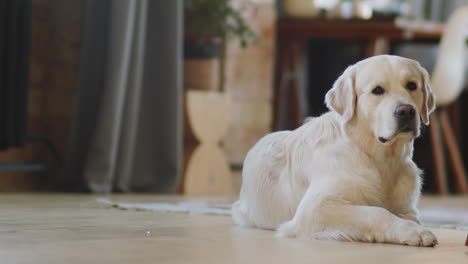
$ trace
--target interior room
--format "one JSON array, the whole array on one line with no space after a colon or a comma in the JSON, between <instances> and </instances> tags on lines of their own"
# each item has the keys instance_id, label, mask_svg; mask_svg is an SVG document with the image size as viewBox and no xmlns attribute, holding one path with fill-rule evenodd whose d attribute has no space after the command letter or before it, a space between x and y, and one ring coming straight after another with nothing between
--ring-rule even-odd
<instances>
[{"instance_id":1,"label":"interior room","mask_svg":"<svg viewBox=\"0 0 468 264\"><path fill-rule=\"evenodd\" d=\"M0 245L1 263L358 263L468 263L468 140L463 136L468 133L468 44L468 0L66 0L0 0Z\"/></svg>"}]
</instances>

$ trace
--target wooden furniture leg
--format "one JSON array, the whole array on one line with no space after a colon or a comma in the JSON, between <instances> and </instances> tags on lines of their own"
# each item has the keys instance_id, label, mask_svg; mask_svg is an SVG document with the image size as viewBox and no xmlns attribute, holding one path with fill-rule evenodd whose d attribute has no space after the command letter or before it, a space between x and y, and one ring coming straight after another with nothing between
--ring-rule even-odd
<instances>
[{"instance_id":1,"label":"wooden furniture leg","mask_svg":"<svg viewBox=\"0 0 468 264\"><path fill-rule=\"evenodd\" d=\"M285 117L291 122L290 128L295 129L301 125L300 103L299 86L296 74L296 67L297 59L301 46L297 41L288 40L284 40L279 43L278 51L277 70L277 76L274 97L274 104L273 131L279 131L281 124L282 116L284 112L286 103L285 96L286 96L289 102L289 116Z\"/></svg>"},{"instance_id":2,"label":"wooden furniture leg","mask_svg":"<svg viewBox=\"0 0 468 264\"><path fill-rule=\"evenodd\" d=\"M287 65L288 61L288 49L289 49L287 41L279 41L278 45L277 60L276 65L275 84L273 97L273 118L272 131L278 131L280 128L281 116L285 109L284 104L284 99L286 88L287 76L288 69Z\"/></svg>"},{"instance_id":3,"label":"wooden furniture leg","mask_svg":"<svg viewBox=\"0 0 468 264\"><path fill-rule=\"evenodd\" d=\"M447 110L449 114L450 119L449 120L454 132L458 143L461 143L461 134L462 130L460 121L461 120L461 114L460 103L457 99L457 101L453 102Z\"/></svg>"},{"instance_id":4,"label":"wooden furniture leg","mask_svg":"<svg viewBox=\"0 0 468 264\"><path fill-rule=\"evenodd\" d=\"M447 195L448 191L446 179L446 169L444 157L444 151L442 143L442 136L440 132L440 126L438 116L438 112L434 112L430 117L430 134L433 152L435 173L434 172L437 191L440 194Z\"/></svg>"},{"instance_id":5,"label":"wooden furniture leg","mask_svg":"<svg viewBox=\"0 0 468 264\"><path fill-rule=\"evenodd\" d=\"M293 75L289 80L289 95L290 107L291 111L290 116L292 125L291 129L299 128L297 127L301 126L301 124L300 101L298 82L297 77L296 79Z\"/></svg>"},{"instance_id":6,"label":"wooden furniture leg","mask_svg":"<svg viewBox=\"0 0 468 264\"><path fill-rule=\"evenodd\" d=\"M379 37L377 38L373 38L368 40L368 42L366 50L366 57L370 57L378 55L387 54L389 53L389 49L390 44L388 39L383 37Z\"/></svg>"},{"instance_id":7,"label":"wooden furniture leg","mask_svg":"<svg viewBox=\"0 0 468 264\"><path fill-rule=\"evenodd\" d=\"M466 172L461 157L459 148L455 134L450 123L449 116L446 108L442 108L439 113L442 131L447 145L450 157L450 161L452 165L455 178L456 185L459 191L465 194L468 194L468 186L466 178Z\"/></svg>"},{"instance_id":8,"label":"wooden furniture leg","mask_svg":"<svg viewBox=\"0 0 468 264\"><path fill-rule=\"evenodd\" d=\"M289 80L290 65L291 49L291 44L286 40L282 40L278 45L278 51L277 55L278 57L276 65L276 78L273 96L273 119L272 130L277 131L280 129L282 116L284 112L286 103L285 98L288 94L286 93Z\"/></svg>"},{"instance_id":9,"label":"wooden furniture leg","mask_svg":"<svg viewBox=\"0 0 468 264\"><path fill-rule=\"evenodd\" d=\"M299 82L297 72L297 65L298 61L297 60L300 55L301 49L301 44L296 41L291 44L291 54L289 60L289 77L288 75L289 80L289 84L288 88L290 89L290 105L291 113L292 129L295 129L302 125L302 120L300 108L300 93Z\"/></svg>"}]
</instances>

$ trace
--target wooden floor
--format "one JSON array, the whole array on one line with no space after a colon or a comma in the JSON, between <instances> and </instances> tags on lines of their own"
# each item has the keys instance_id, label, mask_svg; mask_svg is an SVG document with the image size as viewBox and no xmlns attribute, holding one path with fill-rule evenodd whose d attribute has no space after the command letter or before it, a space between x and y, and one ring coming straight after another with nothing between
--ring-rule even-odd
<instances>
[{"instance_id":1,"label":"wooden floor","mask_svg":"<svg viewBox=\"0 0 468 264\"><path fill-rule=\"evenodd\" d=\"M10 194L0 196L0 263L33 263L37 264L66 263L240 263L410 263L468 263L468 249L464 244L468 231L432 229L439 240L439 246L432 248L421 248L405 246L325 241L302 241L295 239L276 239L271 231L243 228L232 225L229 216L195 215L180 213L169 213L96 208L90 206L97 196L75 195L28 195ZM172 202L184 200L199 201L207 199L152 196L121 195L108 197L114 201L131 202ZM425 200L425 203L450 204L452 200ZM459 199L453 203L468 204L468 199ZM215 199L221 202L226 202L221 199Z\"/></svg>"}]
</instances>

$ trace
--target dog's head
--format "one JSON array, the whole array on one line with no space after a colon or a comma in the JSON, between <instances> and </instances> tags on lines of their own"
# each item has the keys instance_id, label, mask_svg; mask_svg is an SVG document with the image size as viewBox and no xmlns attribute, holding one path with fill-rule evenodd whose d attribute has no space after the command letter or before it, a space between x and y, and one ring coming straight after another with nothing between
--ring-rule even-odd
<instances>
[{"instance_id":1,"label":"dog's head","mask_svg":"<svg viewBox=\"0 0 468 264\"><path fill-rule=\"evenodd\" d=\"M435 109L435 100L431 90L427 71L416 61L396 56L380 55L359 62L347 68L343 74L338 78L333 87L326 95L326 103L329 108L339 114L345 123L354 122L365 123L367 127L380 142L385 143L400 137L417 137L420 133L420 118L425 125L429 124L429 116Z\"/></svg>"}]
</instances>

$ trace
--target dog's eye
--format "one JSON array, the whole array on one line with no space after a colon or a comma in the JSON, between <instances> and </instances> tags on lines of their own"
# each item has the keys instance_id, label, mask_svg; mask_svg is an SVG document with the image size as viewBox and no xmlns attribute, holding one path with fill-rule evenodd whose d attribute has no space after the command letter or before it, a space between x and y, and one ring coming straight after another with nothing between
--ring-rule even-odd
<instances>
[{"instance_id":1,"label":"dog's eye","mask_svg":"<svg viewBox=\"0 0 468 264\"><path fill-rule=\"evenodd\" d=\"M385 91L384 90L381 86L379 86L375 87L372 91L372 93L375 95L380 95L384 94Z\"/></svg>"},{"instance_id":2,"label":"dog's eye","mask_svg":"<svg viewBox=\"0 0 468 264\"><path fill-rule=\"evenodd\" d=\"M410 81L410 83L409 81L406 85L406 88L411 91L413 91L417 89L417 86L415 82Z\"/></svg>"}]
</instances>

